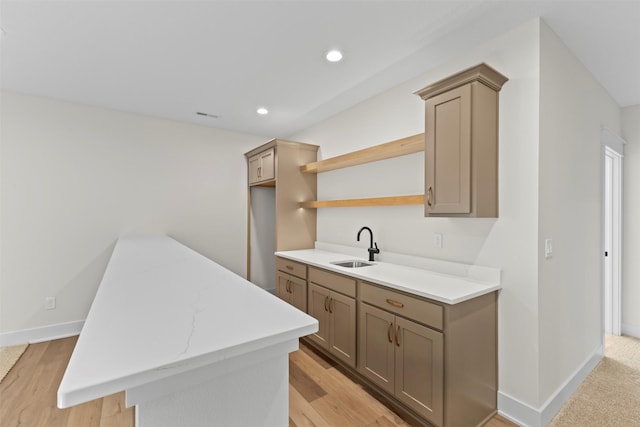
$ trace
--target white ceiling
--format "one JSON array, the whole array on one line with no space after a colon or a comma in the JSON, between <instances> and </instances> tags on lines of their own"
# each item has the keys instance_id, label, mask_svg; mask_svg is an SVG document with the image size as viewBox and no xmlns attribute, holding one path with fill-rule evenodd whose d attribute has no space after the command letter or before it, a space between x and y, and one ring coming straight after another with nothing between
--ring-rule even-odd
<instances>
[{"instance_id":1,"label":"white ceiling","mask_svg":"<svg viewBox=\"0 0 640 427\"><path fill-rule=\"evenodd\" d=\"M512 1L489 0L455 1L114 1L0 1L0 24L2 28L0 77L2 89L272 137L284 137L324 119L379 92L422 73L456 55L463 48L469 48L540 15L596 77L620 106L640 104L640 0L614 1ZM340 48L346 55L341 63L329 64L323 58L329 48ZM256 107L266 106L271 114L258 117ZM197 111L220 116L216 118L198 116Z\"/></svg>"}]
</instances>

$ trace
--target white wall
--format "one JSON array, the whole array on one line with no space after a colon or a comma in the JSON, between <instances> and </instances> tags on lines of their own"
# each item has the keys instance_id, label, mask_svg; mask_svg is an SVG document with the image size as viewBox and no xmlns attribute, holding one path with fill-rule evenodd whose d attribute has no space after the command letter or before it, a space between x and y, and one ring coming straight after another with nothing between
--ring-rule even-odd
<instances>
[{"instance_id":1,"label":"white wall","mask_svg":"<svg viewBox=\"0 0 640 427\"><path fill-rule=\"evenodd\" d=\"M235 272L244 276L246 268L246 167L243 153L264 142L266 138L235 133L25 95L3 92L1 100L1 151L0 266L0 333L24 330L79 320L84 320L118 236L130 233L166 233ZM42 308L46 296L57 297L57 309L48 311Z\"/></svg>"},{"instance_id":2,"label":"white wall","mask_svg":"<svg viewBox=\"0 0 640 427\"><path fill-rule=\"evenodd\" d=\"M577 368L591 358L603 346L602 281L603 274L602 233L602 165L601 127L605 126L620 135L620 108L555 34L544 23L541 28L540 63L539 220L538 251L540 370L540 390L539 405L555 393ZM544 241L547 237L553 239L553 256L547 260L544 255Z\"/></svg>"},{"instance_id":3,"label":"white wall","mask_svg":"<svg viewBox=\"0 0 640 427\"><path fill-rule=\"evenodd\" d=\"M637 218L640 218L640 105L622 109L623 121L622 137L628 142L624 147L623 170L623 243L622 290L622 333L640 338L640 262L640 222Z\"/></svg>"},{"instance_id":4,"label":"white wall","mask_svg":"<svg viewBox=\"0 0 640 427\"><path fill-rule=\"evenodd\" d=\"M465 68L484 61L509 77L500 94L500 206L499 219L424 218L421 206L366 208L322 209L318 214L318 240L361 247L365 257L368 242L355 242L356 233L360 226L369 225L381 250L380 259L388 251L497 267L502 269L502 289L499 301L499 399L501 410L519 412L521 422L542 426L555 409L551 402L558 392L562 402L562 387L602 345L601 266L600 126L620 131L620 109L544 23L536 19L470 52L460 52L450 61L292 137L297 140L320 145L323 159L424 131L424 103L411 92ZM319 199L325 199L423 193L423 153L319 174ZM554 238L554 258L546 261L542 252L544 237ZM444 248L435 248L432 242L434 232L443 233Z\"/></svg>"},{"instance_id":5,"label":"white wall","mask_svg":"<svg viewBox=\"0 0 640 427\"><path fill-rule=\"evenodd\" d=\"M444 77L481 62L486 62L509 77L500 94L500 219L442 218L424 218L421 206L321 209L318 213L318 240L334 243L362 247L364 257L369 242L356 242L356 233L361 226L368 225L372 228L383 258L386 251L471 263L501 268L503 287L500 297L499 324L500 391L534 407L539 403L538 378L537 234L537 210L538 102L539 94L538 58L539 22L532 21L472 51L461 53L445 64L366 101L324 122L291 137L296 140L320 145L322 159L424 131L424 102L413 92ZM360 197L423 193L424 171L423 158L422 154L403 157L322 174L318 178L318 198ZM434 232L443 232L443 249L437 249L431 244Z\"/></svg>"}]
</instances>

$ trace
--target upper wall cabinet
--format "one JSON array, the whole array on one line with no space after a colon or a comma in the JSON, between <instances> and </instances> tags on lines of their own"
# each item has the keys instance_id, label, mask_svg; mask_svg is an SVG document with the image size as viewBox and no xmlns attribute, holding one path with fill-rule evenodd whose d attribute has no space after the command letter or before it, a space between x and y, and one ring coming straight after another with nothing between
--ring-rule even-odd
<instances>
[{"instance_id":1,"label":"upper wall cabinet","mask_svg":"<svg viewBox=\"0 0 640 427\"><path fill-rule=\"evenodd\" d=\"M483 63L442 80L415 92L426 102L425 121L425 216L498 217L498 92L508 79L494 69Z\"/></svg>"},{"instance_id":2,"label":"upper wall cabinet","mask_svg":"<svg viewBox=\"0 0 640 427\"><path fill-rule=\"evenodd\" d=\"M249 181L249 185L259 184L268 181L275 181L275 148L271 147L259 153L254 155L248 159Z\"/></svg>"}]
</instances>

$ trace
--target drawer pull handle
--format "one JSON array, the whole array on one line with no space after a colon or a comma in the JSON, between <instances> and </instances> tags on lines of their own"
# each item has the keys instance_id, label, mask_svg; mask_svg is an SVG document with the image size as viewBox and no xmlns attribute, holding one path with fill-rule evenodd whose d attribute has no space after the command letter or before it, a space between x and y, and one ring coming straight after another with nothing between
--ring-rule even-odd
<instances>
[{"instance_id":1,"label":"drawer pull handle","mask_svg":"<svg viewBox=\"0 0 640 427\"><path fill-rule=\"evenodd\" d=\"M294 267L290 265L286 265L286 268L289 270L294 270Z\"/></svg>"},{"instance_id":2,"label":"drawer pull handle","mask_svg":"<svg viewBox=\"0 0 640 427\"><path fill-rule=\"evenodd\" d=\"M391 334L393 324L391 323L389 323L387 331L387 336L389 343L392 343L393 341Z\"/></svg>"},{"instance_id":3,"label":"drawer pull handle","mask_svg":"<svg viewBox=\"0 0 640 427\"><path fill-rule=\"evenodd\" d=\"M403 308L404 306L404 304L390 299L386 299L386 302L391 305L398 308Z\"/></svg>"},{"instance_id":4,"label":"drawer pull handle","mask_svg":"<svg viewBox=\"0 0 640 427\"><path fill-rule=\"evenodd\" d=\"M396 328L395 340L397 348L398 347L400 347L400 327L399 324Z\"/></svg>"}]
</instances>

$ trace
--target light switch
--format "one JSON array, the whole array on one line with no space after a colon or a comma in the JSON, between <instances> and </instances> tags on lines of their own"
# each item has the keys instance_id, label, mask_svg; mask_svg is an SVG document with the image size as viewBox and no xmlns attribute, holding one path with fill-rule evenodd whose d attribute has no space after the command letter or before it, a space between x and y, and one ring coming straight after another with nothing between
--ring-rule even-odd
<instances>
[{"instance_id":1,"label":"light switch","mask_svg":"<svg viewBox=\"0 0 640 427\"><path fill-rule=\"evenodd\" d=\"M442 233L434 233L433 238L433 246L437 248L442 248L443 246L443 237Z\"/></svg>"},{"instance_id":2,"label":"light switch","mask_svg":"<svg viewBox=\"0 0 640 427\"><path fill-rule=\"evenodd\" d=\"M552 258L553 252L553 243L552 239L545 239L544 244L545 242L545 258L550 259L548 258Z\"/></svg>"}]
</instances>

